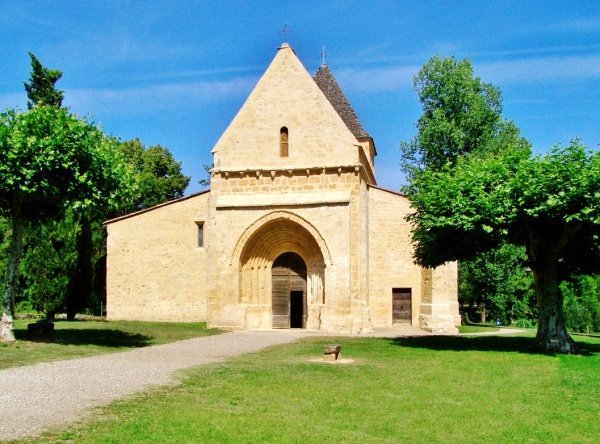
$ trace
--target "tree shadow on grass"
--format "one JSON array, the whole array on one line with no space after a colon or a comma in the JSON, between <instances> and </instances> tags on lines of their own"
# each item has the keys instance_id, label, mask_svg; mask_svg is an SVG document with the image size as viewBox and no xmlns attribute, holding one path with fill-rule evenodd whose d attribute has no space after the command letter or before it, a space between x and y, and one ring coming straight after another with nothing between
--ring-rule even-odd
<instances>
[{"instance_id":1,"label":"tree shadow on grass","mask_svg":"<svg viewBox=\"0 0 600 444\"><path fill-rule=\"evenodd\" d=\"M517 336L424 336L422 337L394 338L388 339L394 344L405 347L435 350L458 351L482 351L505 352L516 352L530 354L550 354L541 352L534 347L534 342L533 338ZM580 354L589 356L600 353L600 344L594 344L582 342L576 342Z\"/></svg>"},{"instance_id":2,"label":"tree shadow on grass","mask_svg":"<svg viewBox=\"0 0 600 444\"><path fill-rule=\"evenodd\" d=\"M151 345L153 337L135 333L130 333L122 330L114 329L55 329L51 338L45 339L36 339L32 340L27 337L27 330L15 329L15 336L18 341L26 341L54 343L64 345L90 345L109 348L136 348L145 347Z\"/></svg>"}]
</instances>

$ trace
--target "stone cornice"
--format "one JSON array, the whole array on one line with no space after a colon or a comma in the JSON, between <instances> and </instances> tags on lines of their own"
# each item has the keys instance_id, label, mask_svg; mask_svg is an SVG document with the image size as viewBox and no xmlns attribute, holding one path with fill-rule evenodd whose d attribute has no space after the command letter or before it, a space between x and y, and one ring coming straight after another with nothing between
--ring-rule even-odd
<instances>
[{"instance_id":1,"label":"stone cornice","mask_svg":"<svg viewBox=\"0 0 600 444\"><path fill-rule=\"evenodd\" d=\"M336 174L349 173L360 174L367 183L375 183L374 177L371 170L360 163L355 164L323 166L297 167L256 168L214 168L210 170L211 177L219 176L225 179L237 177L256 177L254 178L269 177L274 178L278 176L289 176L287 177L302 175L309 176L323 174Z\"/></svg>"}]
</instances>

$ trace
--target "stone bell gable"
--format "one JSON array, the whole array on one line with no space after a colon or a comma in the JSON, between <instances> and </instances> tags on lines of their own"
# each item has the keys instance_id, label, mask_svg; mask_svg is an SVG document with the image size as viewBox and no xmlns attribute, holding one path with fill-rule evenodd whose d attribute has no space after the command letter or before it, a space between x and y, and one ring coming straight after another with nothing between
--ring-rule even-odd
<instances>
[{"instance_id":1,"label":"stone bell gable","mask_svg":"<svg viewBox=\"0 0 600 444\"><path fill-rule=\"evenodd\" d=\"M212 151L214 158L210 191L108 222L107 311L109 319L188 320L205 321L211 326L234 329L302 328L334 333L364 333L396 325L414 325L433 331L455 331L458 318L456 263L428 271L413 264L410 228L404 217L412 210L404 195L377 187L374 172L375 146L326 64L311 78L289 45L284 44Z\"/></svg>"},{"instance_id":2,"label":"stone bell gable","mask_svg":"<svg viewBox=\"0 0 600 444\"><path fill-rule=\"evenodd\" d=\"M335 167L358 164L360 155L360 143L322 91L300 62L289 45L284 44L278 51L274 59L238 113L212 150L215 172L226 172L232 170L265 170L286 168Z\"/></svg>"}]
</instances>

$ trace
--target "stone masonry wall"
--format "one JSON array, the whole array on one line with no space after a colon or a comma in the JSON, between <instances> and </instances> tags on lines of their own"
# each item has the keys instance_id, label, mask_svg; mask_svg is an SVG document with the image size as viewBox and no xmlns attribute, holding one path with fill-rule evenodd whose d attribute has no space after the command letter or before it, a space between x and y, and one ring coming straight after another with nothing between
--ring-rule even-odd
<instances>
[{"instance_id":1,"label":"stone masonry wall","mask_svg":"<svg viewBox=\"0 0 600 444\"><path fill-rule=\"evenodd\" d=\"M374 327L390 327L392 323L392 288L412 288L412 325L418 325L421 290L421 269L413 263L412 248L410 241L410 226L404 218L410 212L410 206L408 200L400 194L370 186L369 191L369 302L371 313L371 319Z\"/></svg>"},{"instance_id":2,"label":"stone masonry wall","mask_svg":"<svg viewBox=\"0 0 600 444\"><path fill-rule=\"evenodd\" d=\"M107 318L113 320L127 319L132 320L193 322L191 321L207 321L206 250L198 247L198 222L207 221L209 193L203 193L159 206L131 217L124 217L107 223L108 234L107 249Z\"/></svg>"},{"instance_id":3,"label":"stone masonry wall","mask_svg":"<svg viewBox=\"0 0 600 444\"><path fill-rule=\"evenodd\" d=\"M217 209L213 226L216 230L211 237L210 254L210 275L209 279L211 284L209 317L211 325L217 325L237 329L252 328L270 328L271 298L270 289L266 288L266 296L261 307L242 302L240 275L241 269L240 257L231 255L237 251L243 251L244 245L237 245L241 235L254 223L272 214L285 219L297 220L305 226L313 226L326 242L327 251L320 251L327 262L325 273L325 305L319 312L322 321L329 330L345 329L349 332L349 313L350 286L348 268L349 244L348 203L335 202L311 206L289 206L262 208L227 208ZM268 276L260 282L266 287L270 286L270 266L275 258L265 258L271 261L262 272ZM255 319L261 319L258 325L248 325L249 312ZM255 236L263 236L260 230ZM282 245L287 240L282 238Z\"/></svg>"}]
</instances>

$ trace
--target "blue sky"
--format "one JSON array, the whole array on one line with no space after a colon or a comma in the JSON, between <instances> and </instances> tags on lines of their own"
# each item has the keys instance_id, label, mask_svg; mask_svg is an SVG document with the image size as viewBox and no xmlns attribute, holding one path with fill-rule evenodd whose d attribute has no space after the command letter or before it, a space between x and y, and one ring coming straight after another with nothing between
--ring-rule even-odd
<instances>
[{"instance_id":1,"label":"blue sky","mask_svg":"<svg viewBox=\"0 0 600 444\"><path fill-rule=\"evenodd\" d=\"M476 75L502 89L505 118L513 120L540 153L557 143L566 144L576 136L593 149L600 143L600 1L326 1L98 1L0 0L0 55L0 110L8 107L27 108L23 85L30 73L28 51L33 52L46 67L60 69L64 76L56 85L65 92L65 102L76 114L92 116L109 133L127 140L137 137L147 146L157 144L168 147L182 164L184 173L193 177L187 193L200 191L197 181L204 176L202 165L212 162L210 151L241 106L285 39L280 31L285 23L292 31L287 40L312 76L321 63L321 47L326 44L327 62L367 131L373 136L377 148L376 173L379 185L395 190L401 186L399 142L412 139L421 109L411 79L432 55L471 58Z\"/></svg>"}]
</instances>

